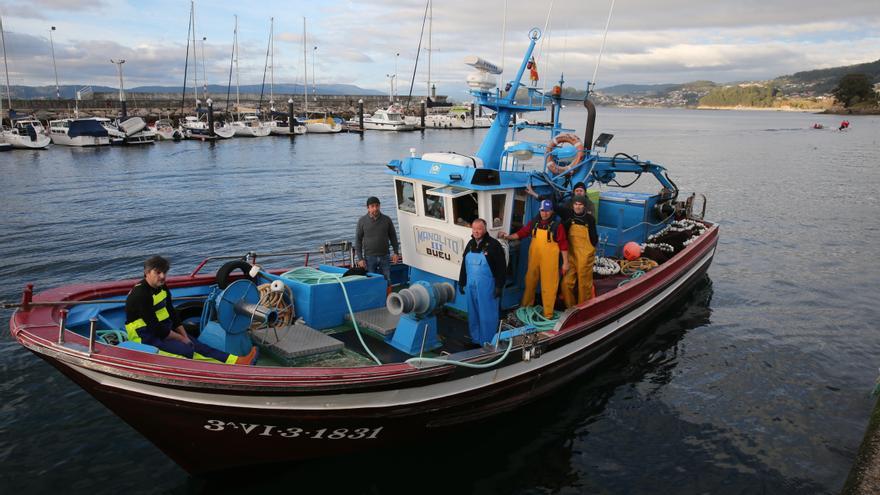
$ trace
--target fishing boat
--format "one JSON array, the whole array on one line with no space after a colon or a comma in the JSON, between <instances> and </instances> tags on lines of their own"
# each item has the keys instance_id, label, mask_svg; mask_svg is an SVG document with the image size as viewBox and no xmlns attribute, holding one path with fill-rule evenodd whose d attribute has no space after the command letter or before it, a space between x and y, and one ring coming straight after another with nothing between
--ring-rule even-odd
<instances>
[{"instance_id":1,"label":"fishing boat","mask_svg":"<svg viewBox=\"0 0 880 495\"><path fill-rule=\"evenodd\" d=\"M393 264L391 294L383 275L348 273L355 258L349 242L328 243L314 253L249 253L245 256L209 257L190 273L166 279L179 315L200 341L240 356L255 343L263 356L252 366L229 365L168 356L126 339L124 297L137 280L75 284L36 291L28 285L10 320L11 335L25 348L52 364L193 474L264 463L285 462L410 445L433 438L465 424L510 411L559 389L651 330L653 319L683 298L703 278L713 258L719 235L717 225L704 219L706 199L698 209L699 196L682 194L663 166L622 153L604 156L611 135L603 134L594 142L595 108L587 98L586 148L559 143L573 141L560 124L561 96L546 96L529 87L528 98L513 101L528 61L542 33L533 28L523 60L508 92L485 88L472 91L477 103L497 113L476 154L424 153L386 163L393 184L404 264ZM569 193L569 182L585 181L598 209L599 254L595 296L542 322L529 316L534 308L517 308L523 292L529 238L506 244L507 276L500 299L501 317L493 341L479 345L466 341L467 302L456 286L464 248L475 217L487 218L489 235L516 231L538 212L539 202L526 191ZM628 242L662 245L666 235L676 239L656 266L622 275L617 259ZM528 142L507 126L514 112L544 111L548 104L555 109L550 141ZM596 187L624 184L641 175L658 181L658 193L640 193ZM202 272L211 263L222 264L214 274ZM544 161L535 168L527 166L530 156Z\"/></svg>"}]
</instances>

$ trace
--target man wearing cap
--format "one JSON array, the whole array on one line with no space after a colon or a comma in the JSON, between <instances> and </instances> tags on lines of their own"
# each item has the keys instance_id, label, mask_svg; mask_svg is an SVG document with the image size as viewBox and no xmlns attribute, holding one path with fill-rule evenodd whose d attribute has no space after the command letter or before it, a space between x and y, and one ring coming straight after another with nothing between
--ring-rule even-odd
<instances>
[{"instance_id":1,"label":"man wearing cap","mask_svg":"<svg viewBox=\"0 0 880 495\"><path fill-rule=\"evenodd\" d=\"M499 319L499 302L506 275L506 261L504 251L499 241L491 237L487 232L485 219L477 218L471 222L472 238L465 247L465 253L459 276L459 290L462 295L467 290L467 300L468 324L471 340L477 344L483 344L491 341L498 327Z\"/></svg>"},{"instance_id":2,"label":"man wearing cap","mask_svg":"<svg viewBox=\"0 0 880 495\"><path fill-rule=\"evenodd\" d=\"M529 183L526 188L527 193L540 201L543 200L548 199L552 201L554 206L554 210L563 222L569 220L573 213L572 202L568 202L564 204L559 205L555 194L542 195L538 195L531 186ZM587 199L586 207L592 211L592 203L586 195L586 187L585 183L581 181L574 184L572 191L572 197L577 196L583 196Z\"/></svg>"},{"instance_id":3,"label":"man wearing cap","mask_svg":"<svg viewBox=\"0 0 880 495\"><path fill-rule=\"evenodd\" d=\"M520 239L531 234L531 242L529 250L528 268L525 279L525 290L521 302L521 306L534 306L535 294L539 278L541 283L541 291L544 316L549 319L553 318L555 302L559 284L559 254L563 257L562 272L566 273L569 269L568 250L568 243L564 227L555 215L553 209L553 203L549 200L542 200L539 214L514 234L499 233L499 238Z\"/></svg>"},{"instance_id":4,"label":"man wearing cap","mask_svg":"<svg viewBox=\"0 0 880 495\"><path fill-rule=\"evenodd\" d=\"M582 195L575 195L572 201L572 215L563 222L566 227L569 245L569 258L572 269L564 275L562 283L562 294L567 308L584 302L592 297L593 285L593 266L595 259L595 247L598 240L596 229L596 223L589 199ZM573 290L577 284L577 297Z\"/></svg>"},{"instance_id":5,"label":"man wearing cap","mask_svg":"<svg viewBox=\"0 0 880 495\"><path fill-rule=\"evenodd\" d=\"M367 199L367 213L360 218L357 224L355 240L355 249L358 260L358 266L365 269L369 272L383 274L386 280L390 282L389 244L394 254L390 261L396 264L399 260L399 245L394 225L389 217L380 212L380 200L376 197L372 196Z\"/></svg>"}]
</instances>

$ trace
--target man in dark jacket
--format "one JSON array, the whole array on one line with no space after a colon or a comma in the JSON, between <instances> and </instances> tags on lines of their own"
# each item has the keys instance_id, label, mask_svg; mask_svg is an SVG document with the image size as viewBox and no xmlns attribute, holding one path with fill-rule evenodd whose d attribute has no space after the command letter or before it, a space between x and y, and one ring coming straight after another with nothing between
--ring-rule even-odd
<instances>
[{"instance_id":1,"label":"man in dark jacket","mask_svg":"<svg viewBox=\"0 0 880 495\"><path fill-rule=\"evenodd\" d=\"M497 329L499 321L499 302L506 275L506 258L501 244L487 233L485 220L478 218L471 223L472 231L472 238L465 247L459 280L459 291L463 294L467 293L468 322L471 339L475 344L482 344L491 341Z\"/></svg>"},{"instance_id":2,"label":"man in dark jacket","mask_svg":"<svg viewBox=\"0 0 880 495\"><path fill-rule=\"evenodd\" d=\"M389 217L381 213L379 199L371 196L367 201L367 214L362 216L357 223L355 242L355 249L358 259L358 266L372 273L382 273L386 280L390 282L390 262L395 263L399 261L400 249L394 225ZM395 254L389 261L389 244Z\"/></svg>"}]
</instances>

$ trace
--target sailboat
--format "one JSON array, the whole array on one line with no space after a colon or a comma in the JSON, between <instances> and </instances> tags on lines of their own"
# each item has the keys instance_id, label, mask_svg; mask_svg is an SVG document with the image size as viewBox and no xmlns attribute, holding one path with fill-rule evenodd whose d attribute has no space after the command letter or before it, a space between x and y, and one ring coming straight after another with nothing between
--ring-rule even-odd
<instances>
[{"instance_id":1,"label":"sailboat","mask_svg":"<svg viewBox=\"0 0 880 495\"><path fill-rule=\"evenodd\" d=\"M269 135L270 129L259 120L256 109L246 109L244 113L240 103L239 80L239 67L238 62L239 52L237 36L238 28L237 16L235 16L235 25L233 47L233 58L235 67L236 81L236 102L235 111L238 118L231 123L235 136L246 137L263 137Z\"/></svg>"},{"instance_id":2,"label":"sailboat","mask_svg":"<svg viewBox=\"0 0 880 495\"><path fill-rule=\"evenodd\" d=\"M308 84L307 61L306 20L304 16L303 21L303 52L304 56L303 60L304 76L304 122L308 133L337 133L342 131L342 124L336 121L325 112L311 112L315 116L319 115L321 117L309 118L308 101ZM314 78L314 66L313 68L313 80ZM313 65L314 63L314 54L313 56Z\"/></svg>"},{"instance_id":3,"label":"sailboat","mask_svg":"<svg viewBox=\"0 0 880 495\"><path fill-rule=\"evenodd\" d=\"M196 47L195 32L194 1L191 1L190 23L189 28L192 38L188 33L187 50L187 60L188 60L190 40L192 42L194 58L194 96L196 103L196 116L186 116L179 122L180 132L185 139L210 140L231 138L234 134L233 128L222 121L214 120L212 109L212 100L207 98L207 108L201 106L198 91L198 60ZM189 69L185 66L183 93L186 93L186 77ZM207 83L204 89L207 93Z\"/></svg>"},{"instance_id":4,"label":"sailboat","mask_svg":"<svg viewBox=\"0 0 880 495\"><path fill-rule=\"evenodd\" d=\"M0 18L0 41L2 41L6 84L6 92L10 125L9 129L2 127L2 115L3 111L2 98L0 96L0 151L7 151L13 148L30 149L37 149L46 148L51 142L38 120L24 116L20 118L15 118L12 108L5 38L5 33L3 29L2 18Z\"/></svg>"},{"instance_id":5,"label":"sailboat","mask_svg":"<svg viewBox=\"0 0 880 495\"><path fill-rule=\"evenodd\" d=\"M267 62L270 74L270 119L263 124L268 126L272 135L284 135L288 136L297 135L301 135L306 133L306 127L295 119L293 112L293 102L292 98L288 99L288 113L276 111L274 104L274 18L270 18L270 26L269 49L267 52L268 61Z\"/></svg>"},{"instance_id":6,"label":"sailboat","mask_svg":"<svg viewBox=\"0 0 880 495\"><path fill-rule=\"evenodd\" d=\"M111 138L111 144L118 144L133 145L136 144L152 144L156 141L157 133L152 129L148 128L145 121L140 117L127 115L127 103L125 97L122 70L122 65L126 60L117 61L111 60L112 63L117 64L118 68L120 84L119 95L121 114L119 118L114 121L104 118L97 118L107 130Z\"/></svg>"}]
</instances>

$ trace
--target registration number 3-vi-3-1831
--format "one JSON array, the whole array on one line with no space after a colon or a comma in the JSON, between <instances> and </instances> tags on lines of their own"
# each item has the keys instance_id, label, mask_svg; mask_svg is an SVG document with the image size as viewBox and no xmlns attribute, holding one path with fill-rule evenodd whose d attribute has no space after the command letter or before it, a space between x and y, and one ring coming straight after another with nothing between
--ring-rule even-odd
<instances>
[{"instance_id":1,"label":"registration number 3-vi-3-1831","mask_svg":"<svg viewBox=\"0 0 880 495\"><path fill-rule=\"evenodd\" d=\"M367 439L376 439L384 427L368 428L324 428L309 430L297 427L281 427L269 425L222 421L224 420L209 419L203 427L209 431L215 432L228 431L239 432L245 435L272 437L337 440L346 439L352 440Z\"/></svg>"}]
</instances>

